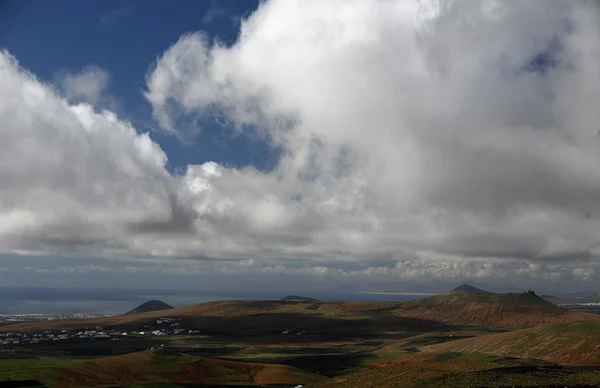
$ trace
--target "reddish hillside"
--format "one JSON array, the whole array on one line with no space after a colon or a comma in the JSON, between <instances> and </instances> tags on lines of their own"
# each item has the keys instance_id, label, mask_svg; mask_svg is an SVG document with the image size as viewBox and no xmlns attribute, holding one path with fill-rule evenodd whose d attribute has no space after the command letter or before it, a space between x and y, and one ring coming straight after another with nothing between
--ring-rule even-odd
<instances>
[{"instance_id":1,"label":"reddish hillside","mask_svg":"<svg viewBox=\"0 0 600 388\"><path fill-rule=\"evenodd\" d=\"M102 385L128 385L144 382L161 382L192 383L200 386L216 384L220 386L241 385L246 386L253 385L262 386L266 384L287 384L294 385L321 382L327 378L295 368L283 365L247 363L207 358L201 358L179 353L162 350L155 350L128 354L119 356L95 359L81 362L77 361L56 368L58 379L62 382L84 387Z\"/></svg>"},{"instance_id":2,"label":"reddish hillside","mask_svg":"<svg viewBox=\"0 0 600 388\"><path fill-rule=\"evenodd\" d=\"M450 324L461 325L478 325L499 328L511 328L527 326L592 320L599 319L590 314L575 312L554 305L531 293L516 293L504 294L453 292L446 294L442 294L423 299L403 303L397 311L397 315L407 317L438 321Z\"/></svg>"},{"instance_id":3,"label":"reddish hillside","mask_svg":"<svg viewBox=\"0 0 600 388\"><path fill-rule=\"evenodd\" d=\"M554 362L584 365L589 364L600 364L600 322L577 322L579 323L561 324L519 330L505 333L485 335L422 347L421 350L427 352L476 352L504 356L524 358L535 358Z\"/></svg>"}]
</instances>

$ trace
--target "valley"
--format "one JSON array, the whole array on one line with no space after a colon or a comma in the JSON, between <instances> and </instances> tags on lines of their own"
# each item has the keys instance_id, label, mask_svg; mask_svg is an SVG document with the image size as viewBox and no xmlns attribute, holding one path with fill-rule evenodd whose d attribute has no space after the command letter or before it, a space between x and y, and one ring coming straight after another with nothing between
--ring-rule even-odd
<instances>
[{"instance_id":1,"label":"valley","mask_svg":"<svg viewBox=\"0 0 600 388\"><path fill-rule=\"evenodd\" d=\"M571 310L550 303L531 292L499 294L460 289L404 303L323 301L300 297L266 301L219 301L162 310L90 318L11 323L0 326L0 387L30 381L44 387L155 387L217 386L316 387L458 387L465 386L496 387L549 387L555 384L572 387L595 386L600 383L600 316Z\"/></svg>"}]
</instances>

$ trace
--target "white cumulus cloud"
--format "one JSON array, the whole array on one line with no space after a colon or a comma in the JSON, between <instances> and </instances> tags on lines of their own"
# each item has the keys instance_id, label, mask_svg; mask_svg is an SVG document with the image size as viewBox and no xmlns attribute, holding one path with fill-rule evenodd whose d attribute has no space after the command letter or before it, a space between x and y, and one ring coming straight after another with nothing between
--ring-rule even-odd
<instances>
[{"instance_id":1,"label":"white cumulus cloud","mask_svg":"<svg viewBox=\"0 0 600 388\"><path fill-rule=\"evenodd\" d=\"M152 141L147 134L140 134L127 122L119 120L110 110L96 113L92 106L84 103L72 105L56 95L53 88L40 82L31 74L20 68L15 58L3 51L0 56L0 98L3 102L0 107L0 223L0 247L5 251L19 251L37 253L52 251L72 253L79 247L92 247L96 250L126 248L128 243L123 232L133 225L151 219L168 219L172 211L168 199L172 192L173 178L165 171L166 156L157 144Z\"/></svg>"},{"instance_id":2,"label":"white cumulus cloud","mask_svg":"<svg viewBox=\"0 0 600 388\"><path fill-rule=\"evenodd\" d=\"M600 221L600 183L597 97L600 53L592 48L600 43L598 6L587 1L419 1L267 1L242 24L238 41L228 48L199 33L185 35L161 56L149 76L146 96L154 108L154 115L166 132L186 131L198 116L224 114L238 131L260 132L285 152L276 168L269 173L221 168L220 176L205 180L205 194L193 199L204 216L218 214L223 236L237 229L225 221L243 225L240 238L252 238L250 248L269 240L268 248L285 255L314 255L350 257L397 257L410 252L433 252L471 257L534 259L590 259L598 254ZM188 179L197 174L197 167L190 167Z\"/></svg>"},{"instance_id":3,"label":"white cumulus cloud","mask_svg":"<svg viewBox=\"0 0 600 388\"><path fill-rule=\"evenodd\" d=\"M348 277L381 275L403 278L528 278L573 281L596 279L600 248L600 114L595 102L600 100L600 10L596 3L585 1L536 0L530 1L471 0L441 1L284 0L263 2L240 26L239 39L228 47L199 32L184 35L161 55L147 77L146 95L161 130L186 139L203 117L219 116L234 132L262 138L282 152L276 167L264 172L251 167L234 168L212 162L189 166L182 176L171 176L165 169L166 155L155 142L112 113L60 97L25 71L6 52L0 56L0 188L0 246L3 250L35 253L79 248L94 252L113 252L130 257L171 257L266 260L259 265L225 266L227 271ZM87 84L87 73L71 88L74 95L93 96L104 88L101 82ZM348 262L368 263L373 260L399 264L347 269Z\"/></svg>"}]
</instances>

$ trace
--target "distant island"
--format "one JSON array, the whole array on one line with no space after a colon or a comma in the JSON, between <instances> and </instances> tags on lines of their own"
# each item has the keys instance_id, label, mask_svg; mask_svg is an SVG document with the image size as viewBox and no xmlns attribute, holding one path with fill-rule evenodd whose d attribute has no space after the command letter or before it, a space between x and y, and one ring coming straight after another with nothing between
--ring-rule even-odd
<instances>
[{"instance_id":1,"label":"distant island","mask_svg":"<svg viewBox=\"0 0 600 388\"><path fill-rule=\"evenodd\" d=\"M165 310L169 310L175 308L170 305L159 300L152 300L145 302L125 314L131 314L148 312Z\"/></svg>"},{"instance_id":2,"label":"distant island","mask_svg":"<svg viewBox=\"0 0 600 388\"><path fill-rule=\"evenodd\" d=\"M293 295L289 295L281 299L283 301L303 301L305 302L316 301L316 299L308 297Z\"/></svg>"}]
</instances>

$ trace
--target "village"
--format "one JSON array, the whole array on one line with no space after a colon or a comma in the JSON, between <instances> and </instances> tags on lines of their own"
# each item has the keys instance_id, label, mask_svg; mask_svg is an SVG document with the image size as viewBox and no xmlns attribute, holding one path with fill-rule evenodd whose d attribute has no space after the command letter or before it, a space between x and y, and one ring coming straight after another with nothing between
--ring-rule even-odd
<instances>
[{"instance_id":1,"label":"village","mask_svg":"<svg viewBox=\"0 0 600 388\"><path fill-rule=\"evenodd\" d=\"M36 344L42 342L55 341L95 339L100 339L116 341L123 339L129 336L160 336L190 334L199 334L200 330L185 329L181 328L177 318L163 317L155 320L153 325L148 325L144 326L144 330L124 331L112 329L104 330L100 325L86 330L70 331L65 329L58 331L52 331L48 330L38 333L22 333L16 332L0 333L0 345L19 345Z\"/></svg>"},{"instance_id":2,"label":"village","mask_svg":"<svg viewBox=\"0 0 600 388\"><path fill-rule=\"evenodd\" d=\"M0 323L23 322L32 321L53 320L76 319L86 319L98 317L109 317L117 314L86 314L82 313L70 314L59 314L37 313L24 313L22 314L0 314Z\"/></svg>"}]
</instances>

